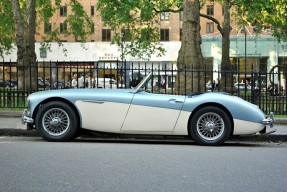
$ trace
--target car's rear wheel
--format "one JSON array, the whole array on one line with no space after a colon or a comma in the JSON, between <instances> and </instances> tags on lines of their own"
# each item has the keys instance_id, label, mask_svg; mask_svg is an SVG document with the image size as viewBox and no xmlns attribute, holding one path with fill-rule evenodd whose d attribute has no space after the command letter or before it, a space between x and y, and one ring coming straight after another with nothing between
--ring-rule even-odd
<instances>
[{"instance_id":1,"label":"car's rear wheel","mask_svg":"<svg viewBox=\"0 0 287 192\"><path fill-rule=\"evenodd\" d=\"M191 120L189 130L191 138L199 144L202 145L209 145L211 146L223 144L227 139L230 136L232 128L232 124L230 119L226 112L218 107L213 106L209 106L200 109L195 113Z\"/></svg>"},{"instance_id":2,"label":"car's rear wheel","mask_svg":"<svg viewBox=\"0 0 287 192\"><path fill-rule=\"evenodd\" d=\"M50 141L68 141L74 139L77 133L78 129L78 118L76 114L72 108L67 104L63 102L59 101L54 101L43 105L39 110L36 116L35 123L36 128L43 139Z\"/></svg>"}]
</instances>

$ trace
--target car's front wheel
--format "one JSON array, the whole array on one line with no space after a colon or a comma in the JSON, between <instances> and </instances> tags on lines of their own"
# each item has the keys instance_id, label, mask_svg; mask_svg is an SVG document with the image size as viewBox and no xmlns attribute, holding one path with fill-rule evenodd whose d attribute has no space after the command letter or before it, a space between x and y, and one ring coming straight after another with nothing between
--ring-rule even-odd
<instances>
[{"instance_id":1,"label":"car's front wheel","mask_svg":"<svg viewBox=\"0 0 287 192\"><path fill-rule=\"evenodd\" d=\"M223 144L227 139L230 135L232 130L232 124L230 119L226 112L218 107L213 106L209 106L200 109L195 113L191 120L189 130L191 138L199 144L202 145L209 145L211 146Z\"/></svg>"},{"instance_id":2,"label":"car's front wheel","mask_svg":"<svg viewBox=\"0 0 287 192\"><path fill-rule=\"evenodd\" d=\"M77 133L78 127L78 118L76 114L72 108L67 104L63 102L59 101L55 101L44 104L41 108L40 108L36 116L35 120L35 124L36 128L43 139L50 141L68 141L73 139Z\"/></svg>"}]
</instances>

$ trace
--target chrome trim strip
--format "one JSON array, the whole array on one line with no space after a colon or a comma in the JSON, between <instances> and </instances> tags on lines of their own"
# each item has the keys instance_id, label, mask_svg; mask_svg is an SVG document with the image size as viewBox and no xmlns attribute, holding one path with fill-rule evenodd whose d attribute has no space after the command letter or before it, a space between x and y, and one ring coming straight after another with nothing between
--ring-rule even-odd
<instances>
[{"instance_id":1,"label":"chrome trim strip","mask_svg":"<svg viewBox=\"0 0 287 192\"><path fill-rule=\"evenodd\" d=\"M101 101L87 100L82 100L82 102L87 102L92 103L103 104L104 102L105 101Z\"/></svg>"}]
</instances>

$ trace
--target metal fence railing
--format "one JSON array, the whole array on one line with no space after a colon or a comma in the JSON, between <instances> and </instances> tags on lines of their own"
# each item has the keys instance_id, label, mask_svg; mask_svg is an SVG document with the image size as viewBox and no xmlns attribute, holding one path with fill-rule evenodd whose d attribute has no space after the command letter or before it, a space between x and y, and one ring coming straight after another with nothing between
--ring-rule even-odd
<instances>
[{"instance_id":1,"label":"metal fence railing","mask_svg":"<svg viewBox=\"0 0 287 192\"><path fill-rule=\"evenodd\" d=\"M190 92L194 92L194 85L198 84L201 88L200 92L211 91L225 91L238 96L257 105L266 113L273 111L277 114L287 115L287 94L286 85L287 67L281 66L274 66L270 72L256 72L255 70L247 71L239 71L235 70L229 71L215 71L211 68L204 67L200 70L195 70L189 67L178 70L174 64L138 63L114 61L110 62L53 62L37 63L37 67L26 66L23 68L26 72L21 80L20 70L16 63L3 61L0 65L0 110L20 110L27 107L27 96L32 92L56 89L87 88L93 89L104 88L102 89L130 88L135 86L144 76L150 72L154 73L149 89L152 93L169 94L186 94ZM32 89L26 89L27 85L33 85ZM185 77L179 82L180 77ZM224 82L222 78L227 78ZM177 90L185 90L180 92Z\"/></svg>"}]
</instances>

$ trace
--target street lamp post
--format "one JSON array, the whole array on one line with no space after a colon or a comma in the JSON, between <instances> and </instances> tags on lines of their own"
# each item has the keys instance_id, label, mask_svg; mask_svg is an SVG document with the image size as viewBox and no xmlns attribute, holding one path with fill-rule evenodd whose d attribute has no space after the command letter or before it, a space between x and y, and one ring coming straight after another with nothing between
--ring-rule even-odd
<instances>
[{"instance_id":1,"label":"street lamp post","mask_svg":"<svg viewBox=\"0 0 287 192\"><path fill-rule=\"evenodd\" d=\"M244 30L245 44L245 79L246 81L246 77L247 63L247 37L246 28L244 25Z\"/></svg>"},{"instance_id":2,"label":"street lamp post","mask_svg":"<svg viewBox=\"0 0 287 192\"><path fill-rule=\"evenodd\" d=\"M123 65L124 57L124 51L125 37L125 31L123 30L121 34L121 59Z\"/></svg>"},{"instance_id":3,"label":"street lamp post","mask_svg":"<svg viewBox=\"0 0 287 192\"><path fill-rule=\"evenodd\" d=\"M120 66L121 70L120 68L121 81L123 81L121 84L124 82L124 83L126 87L127 82L126 81L126 77L127 75L125 69L126 71L126 68L124 62L124 51L125 37L126 33L125 35L125 30L122 30L121 35L121 68ZM123 76L125 77L123 80Z\"/></svg>"}]
</instances>

